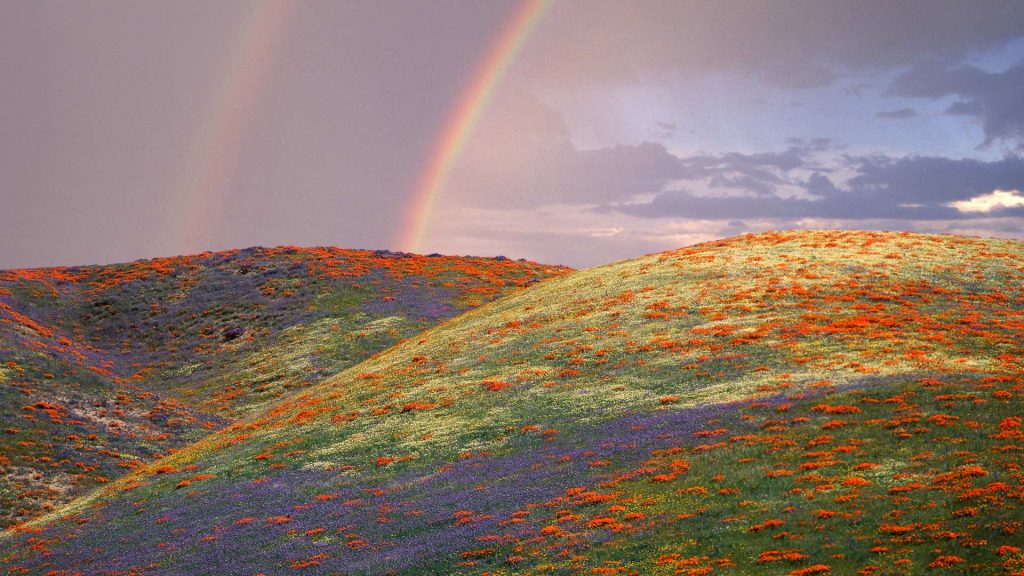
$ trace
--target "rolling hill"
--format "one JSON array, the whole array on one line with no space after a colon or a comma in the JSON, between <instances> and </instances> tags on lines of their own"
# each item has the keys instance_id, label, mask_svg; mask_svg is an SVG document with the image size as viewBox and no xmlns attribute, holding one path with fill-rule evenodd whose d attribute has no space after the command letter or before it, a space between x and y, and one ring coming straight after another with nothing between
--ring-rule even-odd
<instances>
[{"instance_id":1,"label":"rolling hill","mask_svg":"<svg viewBox=\"0 0 1024 576\"><path fill-rule=\"evenodd\" d=\"M445 319L566 269L504 259L444 257L326 248L256 248L106 266L0 271L0 528L15 524L207 435L297 389L305 388Z\"/></svg>"},{"instance_id":2,"label":"rolling hill","mask_svg":"<svg viewBox=\"0 0 1024 576\"><path fill-rule=\"evenodd\" d=\"M562 275L476 308L351 367L246 412L243 418L44 517L6 534L0 565L13 574L275 575L280 574L756 574L803 576L818 574L1024 573L1024 473L1021 469L1024 311L1024 243L948 236L832 231L748 235Z\"/></svg>"}]
</instances>

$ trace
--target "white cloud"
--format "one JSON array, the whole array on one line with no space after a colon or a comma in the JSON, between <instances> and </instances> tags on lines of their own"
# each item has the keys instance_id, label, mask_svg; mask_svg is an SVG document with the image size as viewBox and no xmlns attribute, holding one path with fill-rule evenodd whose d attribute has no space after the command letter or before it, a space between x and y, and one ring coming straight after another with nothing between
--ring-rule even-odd
<instances>
[{"instance_id":1,"label":"white cloud","mask_svg":"<svg viewBox=\"0 0 1024 576\"><path fill-rule=\"evenodd\" d=\"M998 189L988 194L977 196L968 200L958 201L948 203L947 206L954 208L963 213L988 213L1001 209L1024 206L1024 197L1019 190L998 190Z\"/></svg>"},{"instance_id":2,"label":"white cloud","mask_svg":"<svg viewBox=\"0 0 1024 576\"><path fill-rule=\"evenodd\" d=\"M610 237L615 236L619 234L623 231L623 227L613 227L609 228L604 228L592 231L589 235L592 237Z\"/></svg>"}]
</instances>

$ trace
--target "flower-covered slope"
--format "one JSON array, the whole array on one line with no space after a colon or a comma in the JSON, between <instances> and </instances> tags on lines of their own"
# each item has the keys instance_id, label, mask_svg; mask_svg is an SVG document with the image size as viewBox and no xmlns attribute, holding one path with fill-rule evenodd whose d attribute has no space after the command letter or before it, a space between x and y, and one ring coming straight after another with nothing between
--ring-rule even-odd
<instances>
[{"instance_id":1,"label":"flower-covered slope","mask_svg":"<svg viewBox=\"0 0 1024 576\"><path fill-rule=\"evenodd\" d=\"M226 419L188 407L170 397L144 389L114 374L115 359L104 350L74 341L65 330L38 322L20 310L19 301L0 291L0 527L6 527L51 509L92 487L108 481L183 444L194 441L227 423Z\"/></svg>"},{"instance_id":2,"label":"flower-covered slope","mask_svg":"<svg viewBox=\"0 0 1024 576\"><path fill-rule=\"evenodd\" d=\"M593 574L822 574L1017 573L1024 569L1021 396L1024 392L1024 244L1011 241L861 232L796 232L744 236L565 275L478 308L279 402L7 536L0 566L15 574Z\"/></svg>"},{"instance_id":3,"label":"flower-covered slope","mask_svg":"<svg viewBox=\"0 0 1024 576\"><path fill-rule=\"evenodd\" d=\"M0 271L0 528L22 521L198 439L291 391L313 384L451 316L566 269L504 259L437 257L328 248L280 248L239 250L108 266Z\"/></svg>"}]
</instances>

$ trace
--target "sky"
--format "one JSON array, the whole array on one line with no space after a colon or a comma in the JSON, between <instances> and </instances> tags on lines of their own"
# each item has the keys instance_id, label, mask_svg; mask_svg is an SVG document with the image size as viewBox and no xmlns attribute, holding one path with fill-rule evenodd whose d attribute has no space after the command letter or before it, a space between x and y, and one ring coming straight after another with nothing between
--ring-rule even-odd
<instances>
[{"instance_id":1,"label":"sky","mask_svg":"<svg viewBox=\"0 0 1024 576\"><path fill-rule=\"evenodd\" d=\"M0 268L96 264L252 246L301 245L509 257L586 267L723 237L774 229L827 228L894 230L1024 238L1024 4L1017 2L918 1L468 0L14 1L5 3L0 33Z\"/></svg>"}]
</instances>

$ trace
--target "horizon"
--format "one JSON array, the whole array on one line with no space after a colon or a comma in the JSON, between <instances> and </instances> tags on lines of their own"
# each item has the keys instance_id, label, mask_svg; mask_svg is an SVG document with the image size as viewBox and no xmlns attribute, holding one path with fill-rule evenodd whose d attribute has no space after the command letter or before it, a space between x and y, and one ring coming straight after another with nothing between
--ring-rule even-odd
<instances>
[{"instance_id":1,"label":"horizon","mask_svg":"<svg viewBox=\"0 0 1024 576\"><path fill-rule=\"evenodd\" d=\"M584 267L575 267L564 263L539 261L499 254L491 255L411 252L399 250L367 248L352 248L341 246L319 245L300 245L286 244L271 246L258 245L201 251L187 254L161 255L143 257L132 260L33 267L7 268L0 268L0 271L7 271L41 269L71 269L112 266L160 260L168 260L209 255L226 254L254 250L271 251L293 249L303 251L311 251L321 249L332 249L372 253L380 253L384 255L409 256L425 258L455 258L488 260L503 259L511 261L527 262L544 266L565 268L572 271L582 271L600 267L622 263L634 259L720 242L726 242L745 238L790 233L813 233L834 232L890 234L904 236L947 237L980 240L1000 240L1024 242L1022 237L989 236L940 232L917 232L901 230L855 229L831 228L792 228L788 229L772 229L753 232L743 232L729 236L723 236L666 249L661 251L644 253L629 257Z\"/></svg>"}]
</instances>

